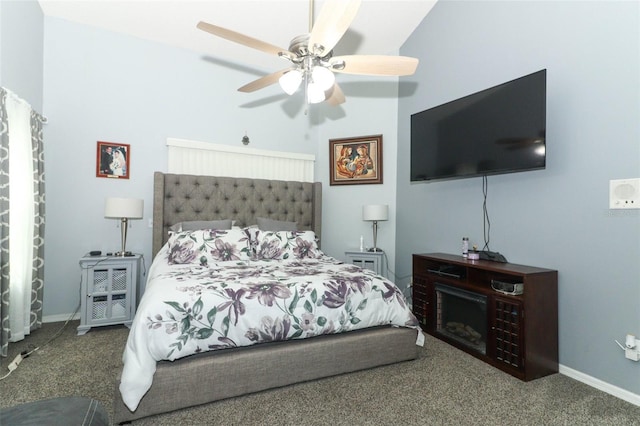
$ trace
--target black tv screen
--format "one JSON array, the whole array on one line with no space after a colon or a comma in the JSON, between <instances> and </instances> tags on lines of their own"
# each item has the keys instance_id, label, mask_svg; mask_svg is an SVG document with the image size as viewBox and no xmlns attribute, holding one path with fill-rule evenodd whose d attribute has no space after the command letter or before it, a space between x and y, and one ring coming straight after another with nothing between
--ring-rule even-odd
<instances>
[{"instance_id":1,"label":"black tv screen","mask_svg":"<svg viewBox=\"0 0 640 426\"><path fill-rule=\"evenodd\" d=\"M545 142L546 120L546 69L411 115L411 156L410 181L419 181L461 178L544 169L546 164Z\"/></svg>"}]
</instances>

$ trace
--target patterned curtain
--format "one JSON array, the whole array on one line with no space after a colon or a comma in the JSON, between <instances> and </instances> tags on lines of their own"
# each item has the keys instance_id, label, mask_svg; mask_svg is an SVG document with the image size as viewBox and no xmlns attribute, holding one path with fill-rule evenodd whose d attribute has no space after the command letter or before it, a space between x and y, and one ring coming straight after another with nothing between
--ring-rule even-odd
<instances>
[{"instance_id":1,"label":"patterned curtain","mask_svg":"<svg viewBox=\"0 0 640 426\"><path fill-rule=\"evenodd\" d=\"M44 242L45 220L45 185L44 162L43 135L42 131L44 118L32 109L30 122L31 128L33 169L34 201L33 257L30 320L30 330L32 331L41 327L42 323L42 309L44 278Z\"/></svg>"},{"instance_id":2,"label":"patterned curtain","mask_svg":"<svg viewBox=\"0 0 640 426\"><path fill-rule=\"evenodd\" d=\"M0 304L0 356L7 357L8 343L10 336L9 311L9 218L9 163L8 159L9 149L8 122L6 103L7 93L4 89L0 88L0 293L1 297Z\"/></svg>"},{"instance_id":3,"label":"patterned curtain","mask_svg":"<svg viewBox=\"0 0 640 426\"><path fill-rule=\"evenodd\" d=\"M45 214L44 169L43 141L42 128L46 119L31 109L30 118L30 125L33 171L33 189L34 223L32 244L33 256L30 298L29 331L40 328L42 321L42 307L44 276L44 236ZM0 86L0 292L1 296L0 307L0 356L7 356L8 344L11 337L11 326L9 313L10 303L10 276L9 253L10 244L9 219L10 199L9 190L10 186L9 177L9 136L10 132L6 100L8 96L16 96Z\"/></svg>"}]
</instances>

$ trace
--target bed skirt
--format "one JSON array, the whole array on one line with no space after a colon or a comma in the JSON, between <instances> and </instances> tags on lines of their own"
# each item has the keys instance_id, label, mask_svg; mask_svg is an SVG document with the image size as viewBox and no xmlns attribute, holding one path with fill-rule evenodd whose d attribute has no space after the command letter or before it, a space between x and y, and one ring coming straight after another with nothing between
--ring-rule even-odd
<instances>
[{"instance_id":1,"label":"bed skirt","mask_svg":"<svg viewBox=\"0 0 640 426\"><path fill-rule=\"evenodd\" d=\"M248 347L198 354L174 361L163 361L158 363L152 386L142 399L135 412L131 412L123 402L118 388L120 380L116 380L114 407L114 419L117 424L149 416L251 393L307 381L409 360L417 358L418 349L416 345L417 329L390 327L379 327L341 334L320 336L309 339L269 343Z\"/></svg>"}]
</instances>

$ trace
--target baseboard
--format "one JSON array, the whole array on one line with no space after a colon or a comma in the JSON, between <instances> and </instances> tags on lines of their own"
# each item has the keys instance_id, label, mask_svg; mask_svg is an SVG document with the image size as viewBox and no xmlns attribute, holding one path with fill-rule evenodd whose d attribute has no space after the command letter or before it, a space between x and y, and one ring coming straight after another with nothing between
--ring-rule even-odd
<instances>
[{"instance_id":1,"label":"baseboard","mask_svg":"<svg viewBox=\"0 0 640 426\"><path fill-rule=\"evenodd\" d=\"M559 365L559 373L567 376L602 391L628 402L637 406L640 406L640 395L631 392L610 384L578 371L562 365Z\"/></svg>"},{"instance_id":2,"label":"baseboard","mask_svg":"<svg viewBox=\"0 0 640 426\"><path fill-rule=\"evenodd\" d=\"M44 323L60 322L64 322L68 320L79 320L80 318L80 314L81 313L77 312L71 317L70 318L70 314L63 314L53 315L43 316L42 321Z\"/></svg>"}]
</instances>

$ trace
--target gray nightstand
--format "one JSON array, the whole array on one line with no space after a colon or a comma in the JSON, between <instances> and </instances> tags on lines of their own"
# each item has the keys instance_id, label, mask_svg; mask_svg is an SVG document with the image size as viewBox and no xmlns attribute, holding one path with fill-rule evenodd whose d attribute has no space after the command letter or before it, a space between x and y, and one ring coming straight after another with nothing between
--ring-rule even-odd
<instances>
[{"instance_id":1,"label":"gray nightstand","mask_svg":"<svg viewBox=\"0 0 640 426\"><path fill-rule=\"evenodd\" d=\"M138 285L141 255L135 255L126 257L114 256L84 256L79 261L82 273L81 294L81 322L77 329L78 335L83 335L93 327L121 324L130 327L135 313L136 305L136 296Z\"/></svg>"},{"instance_id":2,"label":"gray nightstand","mask_svg":"<svg viewBox=\"0 0 640 426\"><path fill-rule=\"evenodd\" d=\"M354 250L349 250L344 252L348 263L349 262L364 269L368 269L373 271L379 275L386 277L386 258L384 252L373 252Z\"/></svg>"}]
</instances>

